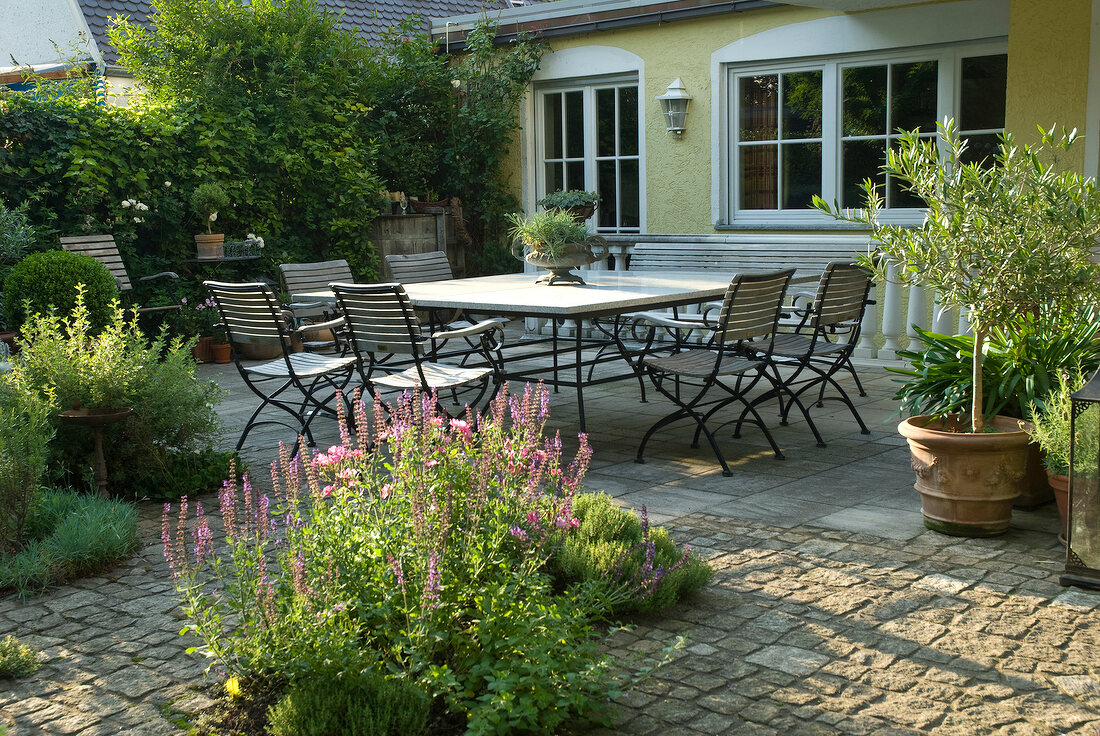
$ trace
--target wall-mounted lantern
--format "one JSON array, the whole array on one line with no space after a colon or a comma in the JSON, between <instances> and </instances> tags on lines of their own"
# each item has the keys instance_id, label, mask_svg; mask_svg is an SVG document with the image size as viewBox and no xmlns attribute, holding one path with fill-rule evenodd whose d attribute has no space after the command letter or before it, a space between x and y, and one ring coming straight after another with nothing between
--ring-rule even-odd
<instances>
[{"instance_id":1,"label":"wall-mounted lantern","mask_svg":"<svg viewBox=\"0 0 1100 736\"><path fill-rule=\"evenodd\" d=\"M1079 585L1100 589L1100 371L1079 390L1071 395L1070 445L1070 483L1067 528L1067 552L1065 573L1059 581L1064 585Z\"/></svg>"},{"instance_id":2,"label":"wall-mounted lantern","mask_svg":"<svg viewBox=\"0 0 1100 736\"><path fill-rule=\"evenodd\" d=\"M667 132L671 132L680 137L684 131L688 106L692 98L687 92L680 78L676 78L668 87L665 94L657 96L656 100L660 101L667 119Z\"/></svg>"}]
</instances>

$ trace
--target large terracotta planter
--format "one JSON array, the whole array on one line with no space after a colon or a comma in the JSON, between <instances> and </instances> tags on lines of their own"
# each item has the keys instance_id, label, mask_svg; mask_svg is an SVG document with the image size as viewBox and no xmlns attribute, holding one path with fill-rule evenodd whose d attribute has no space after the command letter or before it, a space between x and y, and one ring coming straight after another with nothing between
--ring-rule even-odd
<instances>
[{"instance_id":1,"label":"large terracotta planter","mask_svg":"<svg viewBox=\"0 0 1100 736\"><path fill-rule=\"evenodd\" d=\"M899 423L899 432L908 439L916 480L915 487L921 497L925 527L948 535L980 537L1001 534L1009 528L1014 500L1020 495L1026 481L1027 456L1030 437L1024 428L1027 423L1014 418L997 416L987 422L999 431L979 434L966 433L964 424L953 417L942 420L917 415Z\"/></svg>"},{"instance_id":2,"label":"large terracotta planter","mask_svg":"<svg viewBox=\"0 0 1100 736\"><path fill-rule=\"evenodd\" d=\"M215 234L196 234L194 237L196 245L197 255L197 260L215 260L224 257L224 233L217 233Z\"/></svg>"},{"instance_id":3,"label":"large terracotta planter","mask_svg":"<svg viewBox=\"0 0 1100 736\"><path fill-rule=\"evenodd\" d=\"M1059 540L1064 546L1066 543L1066 530L1068 522L1069 486L1070 481L1069 476L1049 474L1049 485L1053 492L1057 506L1061 523L1061 530L1059 534Z\"/></svg>"},{"instance_id":4,"label":"large terracotta planter","mask_svg":"<svg viewBox=\"0 0 1100 736\"><path fill-rule=\"evenodd\" d=\"M211 347L213 342L213 338L209 336L203 336L198 338L197 342L192 348L192 354L196 361L202 363L208 363L212 361L212 356Z\"/></svg>"},{"instance_id":5,"label":"large terracotta planter","mask_svg":"<svg viewBox=\"0 0 1100 736\"><path fill-rule=\"evenodd\" d=\"M210 346L213 363L224 364L231 362L231 347L229 343L214 343Z\"/></svg>"},{"instance_id":6,"label":"large terracotta planter","mask_svg":"<svg viewBox=\"0 0 1100 736\"><path fill-rule=\"evenodd\" d=\"M1037 443L1033 442L1029 445L1026 486L1014 503L1014 508L1028 510L1034 510L1054 500L1054 495L1048 480L1048 475L1045 469L1044 454Z\"/></svg>"}]
</instances>

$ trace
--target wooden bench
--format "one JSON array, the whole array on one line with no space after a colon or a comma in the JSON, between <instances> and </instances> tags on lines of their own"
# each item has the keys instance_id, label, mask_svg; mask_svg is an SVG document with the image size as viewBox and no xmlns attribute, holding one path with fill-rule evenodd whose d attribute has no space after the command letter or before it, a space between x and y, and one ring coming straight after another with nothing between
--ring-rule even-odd
<instances>
[{"instance_id":1,"label":"wooden bench","mask_svg":"<svg viewBox=\"0 0 1100 736\"><path fill-rule=\"evenodd\" d=\"M662 271L667 270L724 270L732 274L748 270L778 270L794 268L796 282L816 281L829 263L835 261L852 262L858 253L865 253L867 238L857 236L833 236L825 240L818 236L808 236L800 241L794 239L800 236L755 236L773 240L773 242L695 242L686 240L681 242L637 242L629 258L628 270Z\"/></svg>"},{"instance_id":2,"label":"wooden bench","mask_svg":"<svg viewBox=\"0 0 1100 736\"><path fill-rule=\"evenodd\" d=\"M105 266L116 280L119 290L123 294L130 294L134 288L124 264L113 235L102 235L74 236L60 238L61 245L65 250L94 258ZM169 278L169 296L175 303L166 306L138 308L139 313L152 313L179 310L181 306L176 295L176 288L179 278L175 272L167 271L136 279L139 283L161 278Z\"/></svg>"}]
</instances>

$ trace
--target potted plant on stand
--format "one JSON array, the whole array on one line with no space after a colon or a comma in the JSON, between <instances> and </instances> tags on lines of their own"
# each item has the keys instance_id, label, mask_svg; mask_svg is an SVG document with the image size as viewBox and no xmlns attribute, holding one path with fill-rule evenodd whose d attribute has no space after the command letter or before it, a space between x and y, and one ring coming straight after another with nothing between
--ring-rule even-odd
<instances>
[{"instance_id":1,"label":"potted plant on stand","mask_svg":"<svg viewBox=\"0 0 1100 736\"><path fill-rule=\"evenodd\" d=\"M548 210L557 209L568 211L577 222L584 222L593 215L595 210L601 201L601 197L597 193L583 190L561 190L550 193L535 203Z\"/></svg>"},{"instance_id":2,"label":"potted plant on stand","mask_svg":"<svg viewBox=\"0 0 1100 736\"><path fill-rule=\"evenodd\" d=\"M224 233L212 233L212 224L217 218L219 212L229 206L229 197L219 184L212 182L206 182L198 186L192 193L190 200L191 208L206 226L208 231L204 234L195 234L195 239L197 250L197 258L201 260L211 260L223 257Z\"/></svg>"},{"instance_id":3,"label":"potted plant on stand","mask_svg":"<svg viewBox=\"0 0 1100 736\"><path fill-rule=\"evenodd\" d=\"M562 284L584 284L583 279L579 275L572 273L571 269L601 260L607 256L608 251L605 241L597 236L590 236L583 221L579 222L566 210L551 209L526 216L518 213L508 214L508 220L513 225L509 233L513 239L512 252L515 257L532 265L547 269L550 273L539 277L536 282L549 285Z\"/></svg>"},{"instance_id":4,"label":"potted plant on stand","mask_svg":"<svg viewBox=\"0 0 1100 736\"><path fill-rule=\"evenodd\" d=\"M1054 322L1065 317L1069 305L1096 302L1100 268L1090 260L1100 228L1100 196L1093 181L1057 167L1057 153L1069 149L1075 136L1040 130L1041 145L1018 147L1007 133L992 161L972 162L954 121L939 124L939 140L921 138L916 130L902 135L897 149L890 149L884 172L927 204L925 222L916 228L880 222L883 201L873 181L865 181L866 209L857 211L843 210L816 197L813 205L832 216L869 226L877 251L861 257L862 264L876 273L876 277L935 289L942 307L966 311L974 334L969 415L912 416L898 426L910 446L926 527L952 535L988 536L1008 530L1012 505L1024 481L1029 439L1023 421L1005 417L984 415L982 363L987 335L1026 313Z\"/></svg>"}]
</instances>

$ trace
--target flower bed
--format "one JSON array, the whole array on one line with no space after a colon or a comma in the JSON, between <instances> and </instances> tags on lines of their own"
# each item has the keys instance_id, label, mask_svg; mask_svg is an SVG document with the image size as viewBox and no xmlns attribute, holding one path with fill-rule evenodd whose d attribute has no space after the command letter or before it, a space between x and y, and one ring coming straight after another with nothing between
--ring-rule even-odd
<instances>
[{"instance_id":1,"label":"flower bed","mask_svg":"<svg viewBox=\"0 0 1100 736\"><path fill-rule=\"evenodd\" d=\"M245 694L281 692L272 724L282 733L296 733L294 717L330 695L333 709L349 715L327 733L360 733L350 714L388 701L392 706L375 718L371 733L473 733L551 732L575 717L601 719L629 673L600 653L596 624L611 608L660 590L671 569L704 568L694 587L709 580L709 567L687 550L670 565L656 563L649 531L609 570L567 581L550 578L548 560L582 524L572 509L592 452L583 435L575 459L564 463L560 438L542 436L548 408L546 390L528 388L522 396L499 395L486 416L452 420L439 413L431 396L408 397L388 413L376 405L373 428L359 403L352 433L342 422L342 443L324 453L281 456L273 471L273 494L261 494L248 482L227 482L218 500L228 551L219 558L210 519L197 503L193 519L187 501L165 509L163 536L167 555L193 631L204 641L203 650Z\"/></svg>"}]
</instances>

